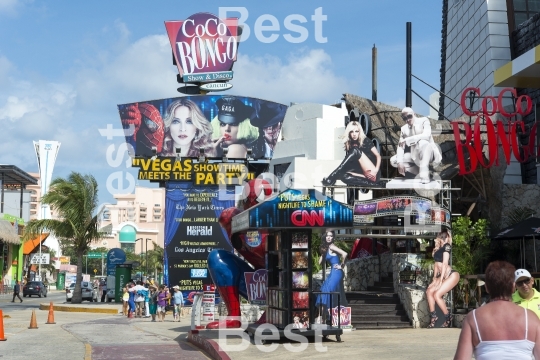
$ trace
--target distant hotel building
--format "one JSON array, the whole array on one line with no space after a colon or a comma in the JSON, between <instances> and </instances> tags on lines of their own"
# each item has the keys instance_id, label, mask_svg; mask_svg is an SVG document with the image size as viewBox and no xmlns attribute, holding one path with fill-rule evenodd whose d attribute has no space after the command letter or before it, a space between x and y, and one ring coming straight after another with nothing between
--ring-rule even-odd
<instances>
[{"instance_id":1,"label":"distant hotel building","mask_svg":"<svg viewBox=\"0 0 540 360\"><path fill-rule=\"evenodd\" d=\"M138 254L154 249L152 242L156 242L160 247L164 247L164 216L165 190L162 188L157 188L135 187L135 194L119 194L113 196L118 202L114 205L106 205L103 214L101 222L101 229L108 234L100 243L93 246L97 247L118 248Z\"/></svg>"}]
</instances>

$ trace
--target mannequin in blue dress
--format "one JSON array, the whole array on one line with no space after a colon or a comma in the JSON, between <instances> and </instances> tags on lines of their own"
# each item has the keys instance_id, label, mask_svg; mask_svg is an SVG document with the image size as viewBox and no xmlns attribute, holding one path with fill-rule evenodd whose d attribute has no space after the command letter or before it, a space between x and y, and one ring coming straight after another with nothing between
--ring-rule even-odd
<instances>
[{"instance_id":1,"label":"mannequin in blue dress","mask_svg":"<svg viewBox=\"0 0 540 360\"><path fill-rule=\"evenodd\" d=\"M322 239L320 249L321 257L318 264L322 264L323 258L330 263L331 270L329 275L321 286L321 292L340 292L339 305L343 306L347 306L347 301L345 296L343 283L344 273L342 269L348 254L334 245L335 235L335 231L327 231L324 238ZM315 305L317 308L322 307L323 312L328 313L330 307L334 308L338 306L338 297L334 294L331 299L330 294L318 294ZM340 255L342 258L342 262L340 262Z\"/></svg>"}]
</instances>

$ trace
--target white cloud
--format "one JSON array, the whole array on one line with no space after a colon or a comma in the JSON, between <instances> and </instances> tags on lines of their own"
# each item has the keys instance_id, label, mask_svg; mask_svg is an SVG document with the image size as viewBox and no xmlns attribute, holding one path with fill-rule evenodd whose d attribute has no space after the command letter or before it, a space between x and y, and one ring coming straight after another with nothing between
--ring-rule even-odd
<instances>
[{"instance_id":1,"label":"white cloud","mask_svg":"<svg viewBox=\"0 0 540 360\"><path fill-rule=\"evenodd\" d=\"M236 94L256 97L288 104L292 102L311 102L332 103L337 101L343 93L350 91L359 84L354 85L344 77L337 76L333 70L332 57L322 50L317 49L313 50L305 50L292 54L284 61L277 57L268 55L255 57L246 55L240 55L234 67L234 79L230 82L235 86L230 92Z\"/></svg>"},{"instance_id":2,"label":"white cloud","mask_svg":"<svg viewBox=\"0 0 540 360\"><path fill-rule=\"evenodd\" d=\"M13 15L16 13L16 10L20 3L18 0L0 0L0 14L4 14Z\"/></svg>"}]
</instances>

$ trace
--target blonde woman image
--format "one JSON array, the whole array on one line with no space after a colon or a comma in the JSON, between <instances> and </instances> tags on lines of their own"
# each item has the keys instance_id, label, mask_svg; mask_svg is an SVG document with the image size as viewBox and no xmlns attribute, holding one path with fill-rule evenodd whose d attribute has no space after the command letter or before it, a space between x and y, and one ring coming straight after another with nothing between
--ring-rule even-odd
<instances>
[{"instance_id":1,"label":"blonde woman image","mask_svg":"<svg viewBox=\"0 0 540 360\"><path fill-rule=\"evenodd\" d=\"M326 186L333 186L337 180L341 180L345 184L353 186L377 186L380 179L380 174L381 156L371 140L365 134L360 124L355 121L353 121L348 124L342 137L346 153L346 157L338 167L327 177L322 180L322 184Z\"/></svg>"},{"instance_id":2,"label":"blonde woman image","mask_svg":"<svg viewBox=\"0 0 540 360\"><path fill-rule=\"evenodd\" d=\"M211 125L198 106L193 101L186 99L180 99L170 104L167 109L164 118L165 134L163 146L162 156L176 156L176 149L180 149L180 155L183 157L198 157L200 154L200 149L204 149L206 157L212 157L216 156L215 145L212 140L212 134L213 130Z\"/></svg>"}]
</instances>

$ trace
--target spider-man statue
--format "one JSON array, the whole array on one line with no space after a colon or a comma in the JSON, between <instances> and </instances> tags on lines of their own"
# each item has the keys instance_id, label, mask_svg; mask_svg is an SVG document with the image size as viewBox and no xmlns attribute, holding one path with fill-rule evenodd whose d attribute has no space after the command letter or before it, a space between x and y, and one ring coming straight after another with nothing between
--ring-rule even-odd
<instances>
[{"instance_id":1,"label":"spider-man statue","mask_svg":"<svg viewBox=\"0 0 540 360\"><path fill-rule=\"evenodd\" d=\"M248 241L246 234L235 234L231 237L231 225L232 217L243 211L239 209L234 207L223 210L218 221L226 231L233 246L245 260L228 251L222 250L213 250L208 257L208 269L221 297L221 301L225 303L229 316L241 316L239 294L248 299L244 273L265 268L265 250L267 235L266 231L259 231L259 241ZM263 201L272 194L271 186L267 181L256 179L248 182L249 193L243 203L243 210L247 210L257 204L259 199ZM239 328L241 325L240 321L232 320L211 322L207 325L208 329L225 328ZM266 322L264 313L258 322Z\"/></svg>"}]
</instances>

